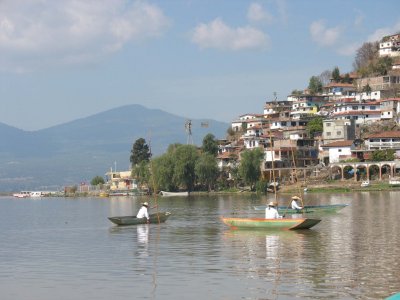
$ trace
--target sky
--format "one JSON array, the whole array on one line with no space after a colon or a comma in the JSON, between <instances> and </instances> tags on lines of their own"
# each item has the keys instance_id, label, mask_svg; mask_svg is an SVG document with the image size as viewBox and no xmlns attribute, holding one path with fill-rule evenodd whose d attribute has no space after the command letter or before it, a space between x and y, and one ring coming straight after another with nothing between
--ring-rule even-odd
<instances>
[{"instance_id":1,"label":"sky","mask_svg":"<svg viewBox=\"0 0 400 300\"><path fill-rule=\"evenodd\" d=\"M242 114L262 113L265 102L275 99L284 100L295 89L301 90L308 86L309 79L337 66L341 72L351 72L356 50L365 42L381 40L382 36L400 32L400 0L329 0L261 0L257 1L237 0L151 0L147 1L107 0L0 0L0 122L24 130L33 131L65 123L129 104L140 104L151 109L160 109L182 117L196 119L205 118L230 123Z\"/></svg>"}]
</instances>

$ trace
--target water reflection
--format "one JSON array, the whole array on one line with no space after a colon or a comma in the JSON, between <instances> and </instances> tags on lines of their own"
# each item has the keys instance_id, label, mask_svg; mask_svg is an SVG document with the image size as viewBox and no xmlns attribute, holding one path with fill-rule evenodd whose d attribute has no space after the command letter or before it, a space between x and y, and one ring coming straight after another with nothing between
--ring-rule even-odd
<instances>
[{"instance_id":1,"label":"water reflection","mask_svg":"<svg viewBox=\"0 0 400 300\"><path fill-rule=\"evenodd\" d=\"M149 228L149 224L139 224L141 225L137 225L137 256L140 258L149 257L148 250Z\"/></svg>"}]
</instances>

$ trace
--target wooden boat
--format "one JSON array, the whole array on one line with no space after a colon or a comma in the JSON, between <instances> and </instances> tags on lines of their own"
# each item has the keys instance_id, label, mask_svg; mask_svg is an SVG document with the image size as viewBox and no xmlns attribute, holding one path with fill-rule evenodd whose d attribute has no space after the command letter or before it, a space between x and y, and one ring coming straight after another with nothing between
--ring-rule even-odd
<instances>
[{"instance_id":1,"label":"wooden boat","mask_svg":"<svg viewBox=\"0 0 400 300\"><path fill-rule=\"evenodd\" d=\"M120 226L133 225L144 224L148 223L146 218L138 218L135 216L118 216L116 217L109 217L108 219L115 224L119 225ZM161 212L159 213L150 214L149 217L149 223L154 223L156 224L165 222L171 214L170 212Z\"/></svg>"},{"instance_id":2,"label":"wooden boat","mask_svg":"<svg viewBox=\"0 0 400 300\"><path fill-rule=\"evenodd\" d=\"M397 294L394 294L384 299L387 300L400 300L400 293L395 293Z\"/></svg>"},{"instance_id":3,"label":"wooden boat","mask_svg":"<svg viewBox=\"0 0 400 300\"><path fill-rule=\"evenodd\" d=\"M221 217L222 221L233 229L253 229L276 230L291 230L308 229L318 224L321 220L317 219L303 218L289 218L275 219L253 218L233 218Z\"/></svg>"},{"instance_id":4,"label":"wooden boat","mask_svg":"<svg viewBox=\"0 0 400 300\"><path fill-rule=\"evenodd\" d=\"M347 206L349 205L347 204L332 204L328 205L305 205L303 209L302 210L298 210L282 206L277 207L280 214L289 214L310 213L333 213L338 211L342 209ZM258 206L254 206L255 211L256 210L265 210L267 206L265 205L262 205Z\"/></svg>"},{"instance_id":5,"label":"wooden boat","mask_svg":"<svg viewBox=\"0 0 400 300\"><path fill-rule=\"evenodd\" d=\"M160 195L165 196L189 196L189 193L187 192L172 192L160 191Z\"/></svg>"}]
</instances>

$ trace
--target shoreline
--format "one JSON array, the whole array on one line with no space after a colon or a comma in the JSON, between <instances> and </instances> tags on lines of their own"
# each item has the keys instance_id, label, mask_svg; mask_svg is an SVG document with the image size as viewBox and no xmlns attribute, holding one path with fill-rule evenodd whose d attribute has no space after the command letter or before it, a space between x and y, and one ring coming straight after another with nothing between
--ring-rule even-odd
<instances>
[{"instance_id":1,"label":"shoreline","mask_svg":"<svg viewBox=\"0 0 400 300\"><path fill-rule=\"evenodd\" d=\"M343 193L358 192L381 191L400 191L400 186L391 186L389 183L380 181L372 182L371 181L369 187L361 187L361 182L333 181L335 182L318 182L312 183L312 182L288 185L282 184L277 192L279 194L327 193ZM193 195L209 195L232 194L253 194L258 192L247 189L238 189L236 190L214 191L209 192L207 191L194 191L189 194ZM100 196L98 191L95 193L86 192L80 193L68 193L64 195L56 195L42 196L45 197L89 197L97 197L104 198L104 196ZM13 192L0 192L0 196L13 196ZM150 197L154 197L154 195L136 195L134 196ZM304 191L305 187L308 190Z\"/></svg>"}]
</instances>

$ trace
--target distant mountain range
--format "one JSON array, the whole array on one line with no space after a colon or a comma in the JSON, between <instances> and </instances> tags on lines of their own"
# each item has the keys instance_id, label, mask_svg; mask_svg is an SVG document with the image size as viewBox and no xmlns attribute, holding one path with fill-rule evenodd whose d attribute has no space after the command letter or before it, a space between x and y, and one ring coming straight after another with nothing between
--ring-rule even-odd
<instances>
[{"instance_id":1,"label":"distant mountain range","mask_svg":"<svg viewBox=\"0 0 400 300\"><path fill-rule=\"evenodd\" d=\"M32 132L22 130L0 123L0 191L9 191L38 189L43 190L52 190L68 185L74 185L83 182L89 182L94 177L98 175L102 176L111 169L124 170L129 169L129 158L133 143L139 138L143 138L150 144L153 156L157 156L165 152L169 145L175 143L187 144L188 137L185 127L186 118L168 113L157 109L149 109L140 105L134 104L113 109L71 122ZM192 136L194 144L200 146L205 135L211 132L217 138L225 138L229 124L208 119L192 119Z\"/></svg>"}]
</instances>

